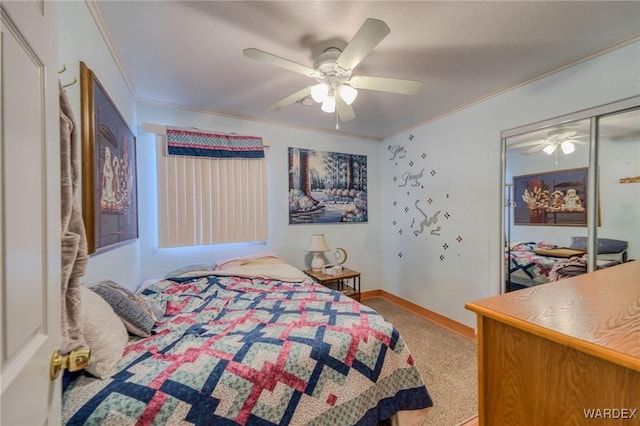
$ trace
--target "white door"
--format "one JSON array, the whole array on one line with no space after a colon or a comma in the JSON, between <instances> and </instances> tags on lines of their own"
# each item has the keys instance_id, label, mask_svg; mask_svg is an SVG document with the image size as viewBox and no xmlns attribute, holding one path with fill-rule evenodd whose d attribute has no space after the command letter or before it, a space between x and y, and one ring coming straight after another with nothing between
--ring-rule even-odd
<instances>
[{"instance_id":1,"label":"white door","mask_svg":"<svg viewBox=\"0 0 640 426\"><path fill-rule=\"evenodd\" d=\"M60 344L60 275L61 271L60 240L61 232L59 122L58 109L56 3L51 1L4 1L0 2L1 14L1 77L0 186L2 191L0 201L0 331L1 393L0 422L2 426L60 424L60 380L49 381L50 355Z\"/></svg>"}]
</instances>

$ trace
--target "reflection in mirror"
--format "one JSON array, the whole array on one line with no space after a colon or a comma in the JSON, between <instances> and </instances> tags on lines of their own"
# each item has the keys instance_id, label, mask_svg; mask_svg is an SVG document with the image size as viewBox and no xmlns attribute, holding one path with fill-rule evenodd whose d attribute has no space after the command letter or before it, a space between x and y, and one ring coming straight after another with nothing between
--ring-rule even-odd
<instances>
[{"instance_id":1,"label":"reflection in mirror","mask_svg":"<svg viewBox=\"0 0 640 426\"><path fill-rule=\"evenodd\" d=\"M504 160L504 290L511 291L529 287L615 265L638 258L640 254L640 110L637 97L625 101L574 114L579 120L571 121L561 118L547 121L538 128L534 125L503 132Z\"/></svg>"},{"instance_id":2,"label":"reflection in mirror","mask_svg":"<svg viewBox=\"0 0 640 426\"><path fill-rule=\"evenodd\" d=\"M587 173L589 162L590 125L588 119L545 128L506 139L505 182L506 197L505 230L507 268L505 272L506 290L510 291L545 283L556 279L560 263L576 257L580 260L586 251L580 249L570 250L575 237L587 237ZM578 267L584 266L576 263Z\"/></svg>"},{"instance_id":3,"label":"reflection in mirror","mask_svg":"<svg viewBox=\"0 0 640 426\"><path fill-rule=\"evenodd\" d=\"M606 116L600 118L598 128L598 156L600 215L600 225L597 230L598 251L596 261L597 267L609 266L619 262L638 258L640 246L640 109L633 110Z\"/></svg>"}]
</instances>

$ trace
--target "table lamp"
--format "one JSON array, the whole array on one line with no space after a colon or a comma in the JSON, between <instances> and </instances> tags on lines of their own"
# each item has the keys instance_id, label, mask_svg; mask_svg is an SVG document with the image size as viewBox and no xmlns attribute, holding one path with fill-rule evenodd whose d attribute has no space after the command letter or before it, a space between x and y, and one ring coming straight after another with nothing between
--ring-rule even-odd
<instances>
[{"instance_id":1,"label":"table lamp","mask_svg":"<svg viewBox=\"0 0 640 426\"><path fill-rule=\"evenodd\" d=\"M324 262L323 253L330 250L327 244L323 234L313 234L310 246L309 245L308 251L313 253L313 259L312 257L311 267L313 271L321 271L323 268L325 263Z\"/></svg>"}]
</instances>

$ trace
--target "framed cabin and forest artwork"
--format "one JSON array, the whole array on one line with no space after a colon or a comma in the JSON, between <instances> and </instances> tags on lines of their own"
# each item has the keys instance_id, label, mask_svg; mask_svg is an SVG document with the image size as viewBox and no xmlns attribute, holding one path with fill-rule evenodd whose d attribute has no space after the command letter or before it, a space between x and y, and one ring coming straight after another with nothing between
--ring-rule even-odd
<instances>
[{"instance_id":1,"label":"framed cabin and forest artwork","mask_svg":"<svg viewBox=\"0 0 640 426\"><path fill-rule=\"evenodd\" d=\"M136 139L118 110L94 74L84 63L80 62L81 89L82 141L82 208L87 238L88 254L119 246L138 237L136 169Z\"/></svg>"},{"instance_id":2,"label":"framed cabin and forest artwork","mask_svg":"<svg viewBox=\"0 0 640 426\"><path fill-rule=\"evenodd\" d=\"M514 225L539 225L550 226L554 225L571 226L587 226L587 213L586 209L587 193L587 168L577 168L532 174L520 176L514 176L514 198L515 202L514 215Z\"/></svg>"},{"instance_id":3,"label":"framed cabin and forest artwork","mask_svg":"<svg viewBox=\"0 0 640 426\"><path fill-rule=\"evenodd\" d=\"M368 213L367 206L367 156L289 147L288 151L289 195L289 224L322 223L360 223L367 222Z\"/></svg>"}]
</instances>

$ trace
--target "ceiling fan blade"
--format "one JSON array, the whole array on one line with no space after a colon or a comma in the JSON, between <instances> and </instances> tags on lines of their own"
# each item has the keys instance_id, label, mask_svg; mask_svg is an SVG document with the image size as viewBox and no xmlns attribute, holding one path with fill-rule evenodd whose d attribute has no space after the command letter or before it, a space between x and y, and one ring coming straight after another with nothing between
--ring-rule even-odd
<instances>
[{"instance_id":1,"label":"ceiling fan blade","mask_svg":"<svg viewBox=\"0 0 640 426\"><path fill-rule=\"evenodd\" d=\"M542 151L545 147L549 145L550 144L545 143L541 143L541 144L535 146L526 150L527 151L522 152L523 155L528 155Z\"/></svg>"},{"instance_id":2,"label":"ceiling fan blade","mask_svg":"<svg viewBox=\"0 0 640 426\"><path fill-rule=\"evenodd\" d=\"M350 70L354 69L386 36L391 31L384 21L368 18L365 21L337 59L336 64L343 69Z\"/></svg>"},{"instance_id":3,"label":"ceiling fan blade","mask_svg":"<svg viewBox=\"0 0 640 426\"><path fill-rule=\"evenodd\" d=\"M305 98L305 97L310 95L312 86L309 86L293 94L270 106L267 110L274 111L279 110L284 107L294 103L301 99Z\"/></svg>"},{"instance_id":4,"label":"ceiling fan blade","mask_svg":"<svg viewBox=\"0 0 640 426\"><path fill-rule=\"evenodd\" d=\"M542 148L547 145L554 143L560 144L561 142L557 142L550 141L543 139L536 140L526 141L514 143L506 146L507 150L520 148L535 145L541 144ZM579 144L588 145L590 142L577 140L572 138L567 140L575 144Z\"/></svg>"},{"instance_id":5,"label":"ceiling fan blade","mask_svg":"<svg viewBox=\"0 0 640 426\"><path fill-rule=\"evenodd\" d=\"M389 92L410 95L418 94L422 87L422 82L415 80L407 80L388 78L364 76L353 76L348 83L354 88Z\"/></svg>"},{"instance_id":6,"label":"ceiling fan blade","mask_svg":"<svg viewBox=\"0 0 640 426\"><path fill-rule=\"evenodd\" d=\"M316 71L312 68L280 57L255 48L248 48L243 50L244 56L254 59L266 62L279 67L310 77L314 77L316 75Z\"/></svg>"},{"instance_id":7,"label":"ceiling fan blade","mask_svg":"<svg viewBox=\"0 0 640 426\"><path fill-rule=\"evenodd\" d=\"M513 149L520 148L528 146L536 145L540 144L544 145L548 144L546 141L542 140L535 140L531 141L525 141L508 145L505 147L508 149Z\"/></svg>"},{"instance_id":8,"label":"ceiling fan blade","mask_svg":"<svg viewBox=\"0 0 640 426\"><path fill-rule=\"evenodd\" d=\"M346 122L355 119L355 114L352 107L344 102L340 96L336 96L336 106L339 117L342 122Z\"/></svg>"},{"instance_id":9,"label":"ceiling fan blade","mask_svg":"<svg viewBox=\"0 0 640 426\"><path fill-rule=\"evenodd\" d=\"M640 138L640 131L635 130L637 131L632 131L625 133L620 133L612 135L610 138L613 141L631 141L636 140Z\"/></svg>"}]
</instances>

